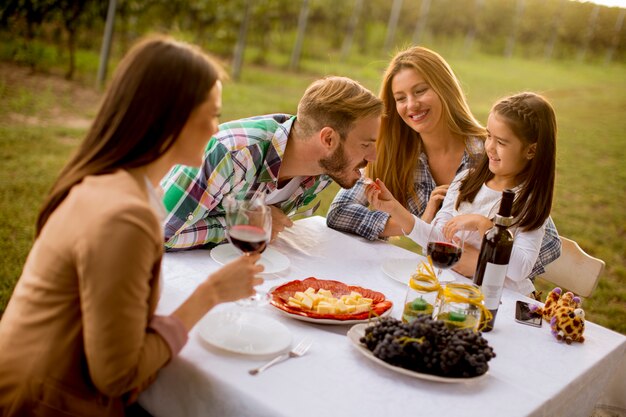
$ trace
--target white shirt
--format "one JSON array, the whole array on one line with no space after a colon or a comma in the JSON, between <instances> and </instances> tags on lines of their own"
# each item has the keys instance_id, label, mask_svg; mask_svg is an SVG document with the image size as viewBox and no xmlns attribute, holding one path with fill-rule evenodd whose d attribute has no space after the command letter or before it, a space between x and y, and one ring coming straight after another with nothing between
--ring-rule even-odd
<instances>
[{"instance_id":1,"label":"white shirt","mask_svg":"<svg viewBox=\"0 0 626 417\"><path fill-rule=\"evenodd\" d=\"M510 229L514 237L514 243L504 286L525 295L529 294L536 289L528 277L538 257L541 244L545 231L546 223L541 227L531 231L522 231L514 227ZM459 193L460 181L468 174L467 169L456 176L449 188L441 208L432 223L439 222L436 227L442 227L449 219L462 214L479 214L491 219L495 216L499 207L502 193L491 189L483 184L472 203L464 202L456 210L455 206ZM407 236L424 248L427 244L428 236L433 226L415 216L415 226ZM483 238L476 232L471 232L465 242L479 249Z\"/></svg>"},{"instance_id":2,"label":"white shirt","mask_svg":"<svg viewBox=\"0 0 626 417\"><path fill-rule=\"evenodd\" d=\"M266 204L270 205L280 203L287 200L296 190L299 187L303 177L300 176L292 178L283 188L278 188L273 191L269 193L265 196L265 200Z\"/></svg>"}]
</instances>

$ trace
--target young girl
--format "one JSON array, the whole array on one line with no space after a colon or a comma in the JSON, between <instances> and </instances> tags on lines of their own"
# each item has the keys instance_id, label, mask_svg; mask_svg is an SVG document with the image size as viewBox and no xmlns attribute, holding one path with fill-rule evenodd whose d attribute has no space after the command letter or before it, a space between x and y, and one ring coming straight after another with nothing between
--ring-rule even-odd
<instances>
[{"instance_id":1,"label":"young girl","mask_svg":"<svg viewBox=\"0 0 626 417\"><path fill-rule=\"evenodd\" d=\"M463 255L455 270L466 276L472 276L475 271L482 235L493 225L491 220L497 212L503 189L511 188L517 193L513 208L514 223L512 229L515 239L505 286L524 294L531 294L535 289L529 277L539 253L552 203L555 173L556 133L556 118L552 107L542 96L532 93L522 93L501 100L492 108L487 125L488 134L485 144L485 155L476 167L460 173L451 184L441 209L434 218L438 227L443 224L443 233L449 236L460 230L473 232L466 242ZM401 226L411 239L424 247L432 226L412 214L397 201L378 178L375 184L369 185L366 192L371 205L376 209L388 212Z\"/></svg>"}]
</instances>

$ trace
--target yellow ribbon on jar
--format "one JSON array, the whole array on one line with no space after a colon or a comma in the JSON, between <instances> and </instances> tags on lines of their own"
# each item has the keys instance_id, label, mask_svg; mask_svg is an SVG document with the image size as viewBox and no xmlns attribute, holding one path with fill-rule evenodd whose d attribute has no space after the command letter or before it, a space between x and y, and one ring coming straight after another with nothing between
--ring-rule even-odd
<instances>
[{"instance_id":1,"label":"yellow ribbon on jar","mask_svg":"<svg viewBox=\"0 0 626 417\"><path fill-rule=\"evenodd\" d=\"M418 266L416 272L409 278L409 286L416 291L427 292L436 292L441 295L442 289L433 267L431 259L429 255L428 259L428 263L422 261Z\"/></svg>"},{"instance_id":2,"label":"yellow ribbon on jar","mask_svg":"<svg viewBox=\"0 0 626 417\"><path fill-rule=\"evenodd\" d=\"M463 303L475 306L481 311L482 320L482 326L477 330L483 330L492 318L492 313L483 305L484 296L479 287L470 284L458 283L448 283L443 290L443 303ZM467 291L467 296L462 292Z\"/></svg>"}]
</instances>

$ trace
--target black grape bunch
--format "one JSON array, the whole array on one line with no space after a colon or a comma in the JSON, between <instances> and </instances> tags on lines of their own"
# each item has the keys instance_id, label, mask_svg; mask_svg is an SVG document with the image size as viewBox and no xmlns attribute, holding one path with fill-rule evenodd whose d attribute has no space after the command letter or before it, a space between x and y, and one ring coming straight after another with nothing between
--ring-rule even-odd
<instances>
[{"instance_id":1,"label":"black grape bunch","mask_svg":"<svg viewBox=\"0 0 626 417\"><path fill-rule=\"evenodd\" d=\"M446 327L444 323L424 315L409 323L404 323L392 317L385 317L365 329L365 335L359 339L376 357L392 365L418 372L453 378L469 378L478 376L487 372L488 368L487 362L496 356L492 348L480 333L476 333L469 329L453 330Z\"/></svg>"}]
</instances>

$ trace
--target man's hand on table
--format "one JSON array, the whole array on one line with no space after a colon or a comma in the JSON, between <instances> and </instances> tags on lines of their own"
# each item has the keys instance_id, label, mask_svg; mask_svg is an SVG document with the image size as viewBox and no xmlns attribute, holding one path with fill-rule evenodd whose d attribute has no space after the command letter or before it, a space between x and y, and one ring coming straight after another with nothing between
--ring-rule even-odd
<instances>
[{"instance_id":1,"label":"man's hand on table","mask_svg":"<svg viewBox=\"0 0 626 417\"><path fill-rule=\"evenodd\" d=\"M286 228L293 226L292 220L281 210L277 206L270 205L272 218L272 222L271 241L274 241L278 234Z\"/></svg>"}]
</instances>

